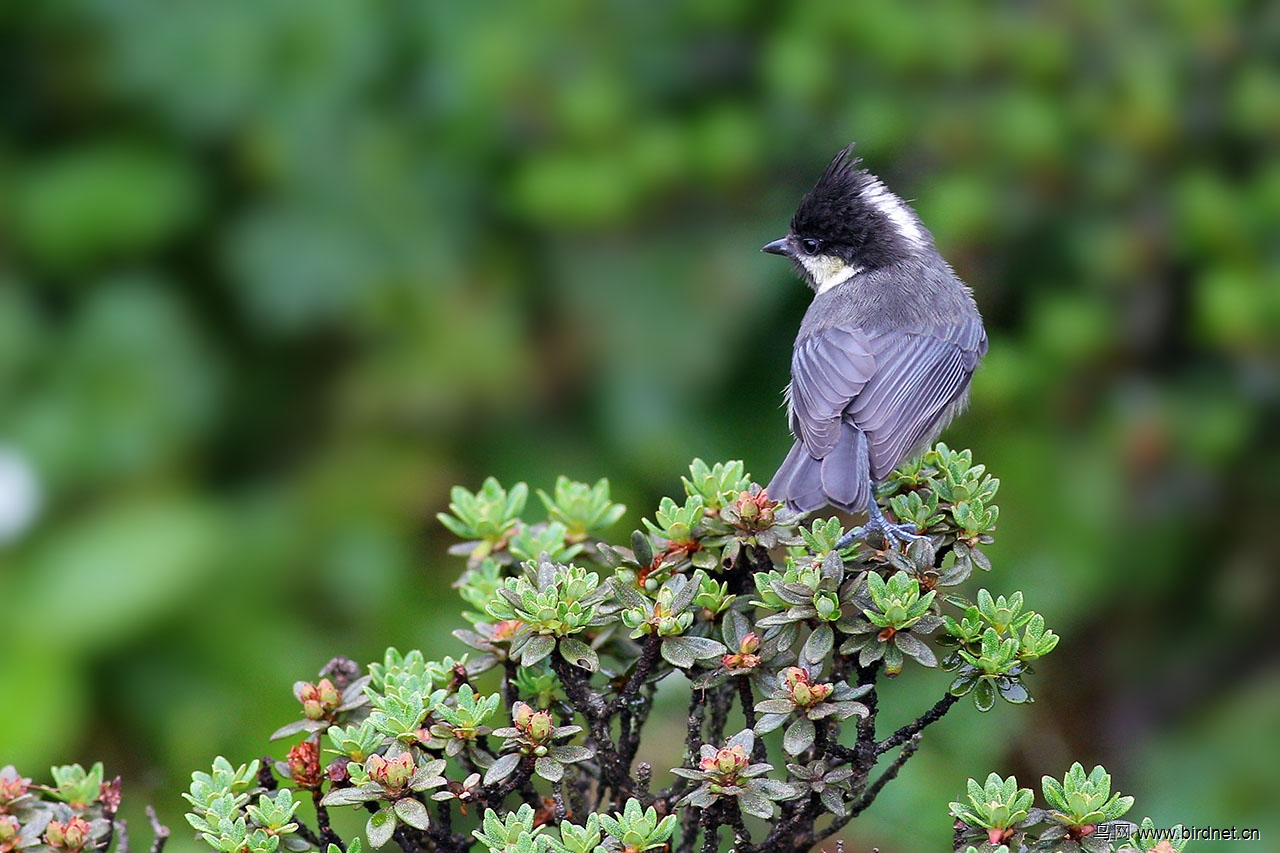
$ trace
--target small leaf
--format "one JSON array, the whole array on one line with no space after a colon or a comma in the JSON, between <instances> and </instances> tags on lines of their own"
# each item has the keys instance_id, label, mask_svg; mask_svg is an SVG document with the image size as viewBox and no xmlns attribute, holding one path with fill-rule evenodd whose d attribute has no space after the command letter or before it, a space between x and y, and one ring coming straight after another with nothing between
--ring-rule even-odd
<instances>
[{"instance_id":1,"label":"small leaf","mask_svg":"<svg viewBox=\"0 0 1280 853\"><path fill-rule=\"evenodd\" d=\"M681 613L688 609L701 586L705 573L701 571L695 571L692 577L675 576L669 583L677 583L683 579L683 584L673 597L670 606L673 613Z\"/></svg>"},{"instance_id":2,"label":"small leaf","mask_svg":"<svg viewBox=\"0 0 1280 853\"><path fill-rule=\"evenodd\" d=\"M771 819L774 813L774 805L766 798L753 792L744 790L736 796L740 807L745 813L764 819Z\"/></svg>"},{"instance_id":3,"label":"small leaf","mask_svg":"<svg viewBox=\"0 0 1280 853\"><path fill-rule=\"evenodd\" d=\"M538 757L535 763L535 773L539 776L551 782L558 782L563 778L564 772L564 766L557 761L549 757Z\"/></svg>"},{"instance_id":4,"label":"small leaf","mask_svg":"<svg viewBox=\"0 0 1280 853\"><path fill-rule=\"evenodd\" d=\"M801 793L796 787L788 783L778 780L767 778L761 778L756 784L757 788L765 795L774 800L783 800L795 798Z\"/></svg>"},{"instance_id":5,"label":"small leaf","mask_svg":"<svg viewBox=\"0 0 1280 853\"><path fill-rule=\"evenodd\" d=\"M327 721L306 719L300 719L284 725L271 734L270 740L276 740L293 736L302 732L314 732L325 729L330 725Z\"/></svg>"},{"instance_id":6,"label":"small leaf","mask_svg":"<svg viewBox=\"0 0 1280 853\"><path fill-rule=\"evenodd\" d=\"M691 651L697 659L702 660L721 657L729 651L722 643L713 639L694 636L681 636L680 641L683 646Z\"/></svg>"},{"instance_id":7,"label":"small leaf","mask_svg":"<svg viewBox=\"0 0 1280 853\"><path fill-rule=\"evenodd\" d=\"M674 666L681 669L686 669L694 666L696 660L693 653L683 642L684 638L676 637L668 637L663 640L661 647L661 656Z\"/></svg>"},{"instance_id":8,"label":"small leaf","mask_svg":"<svg viewBox=\"0 0 1280 853\"><path fill-rule=\"evenodd\" d=\"M650 609L651 603L631 585L615 576L612 580L614 593L622 604L628 608Z\"/></svg>"},{"instance_id":9,"label":"small leaf","mask_svg":"<svg viewBox=\"0 0 1280 853\"><path fill-rule=\"evenodd\" d=\"M814 630L807 639L801 651L800 658L802 663L818 664L824 661L831 653L834 643L834 634L829 624L823 624Z\"/></svg>"},{"instance_id":10,"label":"small leaf","mask_svg":"<svg viewBox=\"0 0 1280 853\"><path fill-rule=\"evenodd\" d=\"M641 530L635 530L632 534L631 541L632 549L638 564L642 567L647 567L653 564L654 557L651 545L647 536Z\"/></svg>"},{"instance_id":11,"label":"small leaf","mask_svg":"<svg viewBox=\"0 0 1280 853\"><path fill-rule=\"evenodd\" d=\"M975 706L979 712L988 712L994 705L996 695L996 691L990 680L985 678L979 680L973 692Z\"/></svg>"},{"instance_id":12,"label":"small leaf","mask_svg":"<svg viewBox=\"0 0 1280 853\"><path fill-rule=\"evenodd\" d=\"M430 820L428 811L423 803L411 797L406 797L395 802L394 809L396 816L405 823L423 831L428 829Z\"/></svg>"},{"instance_id":13,"label":"small leaf","mask_svg":"<svg viewBox=\"0 0 1280 853\"><path fill-rule=\"evenodd\" d=\"M778 713L764 713L757 721L754 731L759 734L765 734L773 731L780 727L787 718L788 714Z\"/></svg>"},{"instance_id":14,"label":"small leaf","mask_svg":"<svg viewBox=\"0 0 1280 853\"><path fill-rule=\"evenodd\" d=\"M769 698L756 703L754 708L758 713L787 715L796 708L794 704L790 699L782 698Z\"/></svg>"},{"instance_id":15,"label":"small leaf","mask_svg":"<svg viewBox=\"0 0 1280 853\"><path fill-rule=\"evenodd\" d=\"M529 667L549 656L555 648L556 644L554 637L543 635L532 635L522 647L520 661L522 666Z\"/></svg>"},{"instance_id":16,"label":"small leaf","mask_svg":"<svg viewBox=\"0 0 1280 853\"><path fill-rule=\"evenodd\" d=\"M819 796L822 803L826 809L838 817L843 817L846 811L842 796L842 792L838 789L833 787L828 787L823 789Z\"/></svg>"},{"instance_id":17,"label":"small leaf","mask_svg":"<svg viewBox=\"0 0 1280 853\"><path fill-rule=\"evenodd\" d=\"M599 658L595 650L582 641L571 637L561 638L559 647L561 656L567 661L577 667L592 672L598 671L599 665Z\"/></svg>"},{"instance_id":18,"label":"small leaf","mask_svg":"<svg viewBox=\"0 0 1280 853\"><path fill-rule=\"evenodd\" d=\"M567 745L552 747L549 755L557 761L564 763L574 763L586 760L590 758L594 755L593 751L585 746Z\"/></svg>"},{"instance_id":19,"label":"small leaf","mask_svg":"<svg viewBox=\"0 0 1280 853\"><path fill-rule=\"evenodd\" d=\"M931 648L918 637L908 632L900 632L894 636L895 645L903 652L912 657L921 664L927 667L937 667L937 660Z\"/></svg>"},{"instance_id":20,"label":"small leaf","mask_svg":"<svg viewBox=\"0 0 1280 853\"><path fill-rule=\"evenodd\" d=\"M791 724L784 734L783 745L785 751L790 755L797 755L813 744L816 735L814 722L806 717L801 717Z\"/></svg>"},{"instance_id":21,"label":"small leaf","mask_svg":"<svg viewBox=\"0 0 1280 853\"><path fill-rule=\"evenodd\" d=\"M379 798L382 794L381 789L376 786L358 787L335 789L326 794L321 803L326 806L337 806L358 804Z\"/></svg>"},{"instance_id":22,"label":"small leaf","mask_svg":"<svg viewBox=\"0 0 1280 853\"><path fill-rule=\"evenodd\" d=\"M484 785L491 785L501 781L511 775L517 768L522 757L519 753L509 753L497 758L484 775Z\"/></svg>"},{"instance_id":23,"label":"small leaf","mask_svg":"<svg viewBox=\"0 0 1280 853\"><path fill-rule=\"evenodd\" d=\"M396 819L389 805L378 811L368 819L366 827L366 835L372 847L381 849L392 837L396 827Z\"/></svg>"},{"instance_id":24,"label":"small leaf","mask_svg":"<svg viewBox=\"0 0 1280 853\"><path fill-rule=\"evenodd\" d=\"M1018 680L1011 680L1006 683L1001 683L998 687L999 694L1004 700L1013 704L1018 704L1030 702L1031 698L1030 694L1026 687Z\"/></svg>"}]
</instances>

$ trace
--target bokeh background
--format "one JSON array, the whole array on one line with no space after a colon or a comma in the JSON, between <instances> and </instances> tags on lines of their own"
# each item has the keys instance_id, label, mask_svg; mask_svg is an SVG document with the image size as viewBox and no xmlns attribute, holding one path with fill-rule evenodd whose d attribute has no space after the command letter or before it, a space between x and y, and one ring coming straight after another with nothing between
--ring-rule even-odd
<instances>
[{"instance_id":1,"label":"bokeh background","mask_svg":"<svg viewBox=\"0 0 1280 853\"><path fill-rule=\"evenodd\" d=\"M218 753L249 760L296 710L289 687L341 652L367 663L389 645L455 654L457 564L436 521L452 483L609 477L635 526L694 458L741 458L765 481L788 445L780 399L792 337L810 296L779 259L760 255L834 152L854 138L866 163L914 205L959 273L973 285L993 340L967 416L948 432L1003 480L993 590L1022 589L1065 640L1036 676L1034 707L954 711L849 839L853 850L948 850L946 802L993 768L1038 788L1039 775L1102 761L1155 821L1262 827L1261 851L1280 840L1280 650L1278 644L1280 317L1280 5L1263 2L913 4L826 2L439 2L53 0L0 6L0 758L44 779L48 764L100 759L121 776L137 835L149 800L175 829L174 853L193 852L177 792ZM925 709L946 686L944 674L912 673L894 688L902 709Z\"/></svg>"}]
</instances>

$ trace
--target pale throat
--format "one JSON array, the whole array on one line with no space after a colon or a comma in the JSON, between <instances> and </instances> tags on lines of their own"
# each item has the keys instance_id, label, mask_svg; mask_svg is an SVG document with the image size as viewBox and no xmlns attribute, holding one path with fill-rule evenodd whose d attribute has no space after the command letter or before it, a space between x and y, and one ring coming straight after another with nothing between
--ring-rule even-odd
<instances>
[{"instance_id":1,"label":"pale throat","mask_svg":"<svg viewBox=\"0 0 1280 853\"><path fill-rule=\"evenodd\" d=\"M800 261L814 284L817 295L821 295L834 287L847 281L865 270L860 266L851 266L839 257L827 255L815 255L813 256L801 256Z\"/></svg>"}]
</instances>

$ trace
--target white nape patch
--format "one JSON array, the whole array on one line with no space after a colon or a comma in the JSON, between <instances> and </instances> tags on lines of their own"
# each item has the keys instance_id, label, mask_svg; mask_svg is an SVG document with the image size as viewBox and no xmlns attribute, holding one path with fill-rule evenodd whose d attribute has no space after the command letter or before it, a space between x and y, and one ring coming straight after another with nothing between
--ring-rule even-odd
<instances>
[{"instance_id":1,"label":"white nape patch","mask_svg":"<svg viewBox=\"0 0 1280 853\"><path fill-rule=\"evenodd\" d=\"M815 283L816 295L821 295L834 287L847 281L865 270L862 266L849 266L840 258L828 255L817 255L811 256L801 255L799 259L811 279Z\"/></svg>"},{"instance_id":2,"label":"white nape patch","mask_svg":"<svg viewBox=\"0 0 1280 853\"><path fill-rule=\"evenodd\" d=\"M861 191L862 199L888 219L900 236L907 240L917 244L923 244L926 240L912 213L900 199L890 191L882 182L876 179Z\"/></svg>"}]
</instances>

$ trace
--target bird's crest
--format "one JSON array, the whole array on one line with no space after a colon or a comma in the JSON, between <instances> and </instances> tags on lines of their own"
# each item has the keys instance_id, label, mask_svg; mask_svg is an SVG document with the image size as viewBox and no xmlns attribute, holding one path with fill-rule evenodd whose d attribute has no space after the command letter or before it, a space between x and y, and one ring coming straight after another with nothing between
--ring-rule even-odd
<instances>
[{"instance_id":1,"label":"bird's crest","mask_svg":"<svg viewBox=\"0 0 1280 853\"><path fill-rule=\"evenodd\" d=\"M813 188L801 201L791 223L793 233L818 236L842 244L862 244L875 233L874 220L884 221L902 238L917 245L926 242L924 232L910 209L875 176L861 166L862 160L854 154L854 144L850 143L833 158Z\"/></svg>"}]
</instances>

